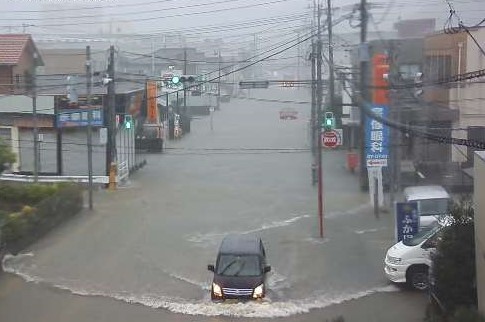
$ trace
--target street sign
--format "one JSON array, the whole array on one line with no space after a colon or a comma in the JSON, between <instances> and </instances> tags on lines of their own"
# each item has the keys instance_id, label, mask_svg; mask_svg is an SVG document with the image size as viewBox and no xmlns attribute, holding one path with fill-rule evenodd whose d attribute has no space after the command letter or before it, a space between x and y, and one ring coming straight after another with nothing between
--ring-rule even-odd
<instances>
[{"instance_id":1,"label":"street sign","mask_svg":"<svg viewBox=\"0 0 485 322\"><path fill-rule=\"evenodd\" d=\"M103 112L102 108L94 108L92 109L82 109L64 110L60 111L57 115L57 128L70 127L83 127L88 126L88 116L89 110L92 114L91 125L94 126L103 126Z\"/></svg>"},{"instance_id":2,"label":"street sign","mask_svg":"<svg viewBox=\"0 0 485 322\"><path fill-rule=\"evenodd\" d=\"M268 88L269 84L269 81L240 81L239 84L240 89L249 89L260 88L264 89Z\"/></svg>"},{"instance_id":3,"label":"street sign","mask_svg":"<svg viewBox=\"0 0 485 322\"><path fill-rule=\"evenodd\" d=\"M417 209L417 203L413 202L405 203L397 202L395 207L396 215L396 232L397 242L413 238L419 230L419 217Z\"/></svg>"},{"instance_id":4,"label":"street sign","mask_svg":"<svg viewBox=\"0 0 485 322\"><path fill-rule=\"evenodd\" d=\"M367 167L384 167L388 165L390 134L389 127L365 115L365 141L366 161ZM373 113L387 119L388 111L388 107L384 105L374 105L371 109Z\"/></svg>"},{"instance_id":5,"label":"street sign","mask_svg":"<svg viewBox=\"0 0 485 322\"><path fill-rule=\"evenodd\" d=\"M324 147L330 148L334 148L337 146L339 139L338 141L338 136L337 132L333 131L324 131L322 135L322 143Z\"/></svg>"}]
</instances>

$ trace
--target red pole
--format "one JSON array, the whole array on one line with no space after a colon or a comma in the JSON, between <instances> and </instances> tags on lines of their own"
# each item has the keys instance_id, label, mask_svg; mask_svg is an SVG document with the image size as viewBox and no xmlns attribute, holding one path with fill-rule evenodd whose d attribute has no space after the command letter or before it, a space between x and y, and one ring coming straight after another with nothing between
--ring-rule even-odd
<instances>
[{"instance_id":1,"label":"red pole","mask_svg":"<svg viewBox=\"0 0 485 322\"><path fill-rule=\"evenodd\" d=\"M322 168L321 147L321 136L320 138L320 142L318 152L318 210L319 218L320 238L323 238L323 231L324 225L323 220L323 206L324 208L323 199L323 183Z\"/></svg>"}]
</instances>

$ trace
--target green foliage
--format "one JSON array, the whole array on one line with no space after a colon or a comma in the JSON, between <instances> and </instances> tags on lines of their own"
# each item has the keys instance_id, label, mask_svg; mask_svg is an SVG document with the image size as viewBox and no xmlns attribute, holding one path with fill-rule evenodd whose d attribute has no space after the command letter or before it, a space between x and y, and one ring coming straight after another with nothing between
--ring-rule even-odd
<instances>
[{"instance_id":1,"label":"green foliage","mask_svg":"<svg viewBox=\"0 0 485 322\"><path fill-rule=\"evenodd\" d=\"M3 216L4 220L0 235L2 239L0 243L5 243L9 252L16 253L47 233L51 229L69 217L74 215L82 209L82 187L72 184L60 184L58 185L9 185L9 189L13 187L14 193L10 190L4 190L9 192L8 196L12 199L23 201L22 196L28 196L29 201L33 201L34 207L26 205L22 206L20 210ZM0 189L0 196L5 197L2 193ZM4 187L0 184L0 188Z\"/></svg>"},{"instance_id":2,"label":"green foliage","mask_svg":"<svg viewBox=\"0 0 485 322\"><path fill-rule=\"evenodd\" d=\"M433 292L450 314L460 307L475 307L477 302L476 285L475 246L473 216L473 209L470 202L463 201L452 207L451 214L453 218L450 226L443 230L440 242L438 243L437 250L433 258L433 268L432 270L434 282Z\"/></svg>"},{"instance_id":3,"label":"green foliage","mask_svg":"<svg viewBox=\"0 0 485 322\"><path fill-rule=\"evenodd\" d=\"M29 212L20 211L22 212L13 213L7 216L7 217L2 228L2 238L5 242L10 243L15 242L23 238L29 237L27 236L32 226L34 214Z\"/></svg>"},{"instance_id":4,"label":"green foliage","mask_svg":"<svg viewBox=\"0 0 485 322\"><path fill-rule=\"evenodd\" d=\"M56 184L52 185L38 184L20 184L4 183L0 183L0 201L6 204L23 205L34 205L47 198L51 196L57 192L61 186Z\"/></svg>"},{"instance_id":5,"label":"green foliage","mask_svg":"<svg viewBox=\"0 0 485 322\"><path fill-rule=\"evenodd\" d=\"M4 164L11 164L15 162L16 160L15 154L12 152L10 147L6 145L2 139L0 139L0 173L1 173L5 170L4 168Z\"/></svg>"}]
</instances>

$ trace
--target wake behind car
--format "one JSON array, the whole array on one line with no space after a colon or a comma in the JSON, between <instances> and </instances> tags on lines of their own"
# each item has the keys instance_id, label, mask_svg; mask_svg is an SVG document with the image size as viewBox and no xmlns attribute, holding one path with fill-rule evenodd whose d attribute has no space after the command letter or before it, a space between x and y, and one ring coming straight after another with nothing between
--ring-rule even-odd
<instances>
[{"instance_id":1,"label":"wake behind car","mask_svg":"<svg viewBox=\"0 0 485 322\"><path fill-rule=\"evenodd\" d=\"M214 301L222 301L227 299L250 300L255 300L264 298L266 294L266 274L271 271L271 266L267 266L265 250L261 238L249 235L230 235L225 237L220 246L216 261L216 265L208 265L208 269L214 273L213 281L211 289L211 299Z\"/></svg>"}]
</instances>

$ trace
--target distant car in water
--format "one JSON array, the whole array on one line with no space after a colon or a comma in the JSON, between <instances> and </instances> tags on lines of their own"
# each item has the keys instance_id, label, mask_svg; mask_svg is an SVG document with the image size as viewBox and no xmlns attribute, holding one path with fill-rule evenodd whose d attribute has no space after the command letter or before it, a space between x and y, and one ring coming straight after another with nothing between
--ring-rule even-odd
<instances>
[{"instance_id":1,"label":"distant car in water","mask_svg":"<svg viewBox=\"0 0 485 322\"><path fill-rule=\"evenodd\" d=\"M271 271L271 266L267 266L265 250L261 238L250 235L229 235L224 238L221 244L215 265L208 265L208 270L214 272L213 282L211 288L211 299L214 301L223 301L227 299L248 300L254 300L263 299L266 294L266 274Z\"/></svg>"},{"instance_id":2,"label":"distant car in water","mask_svg":"<svg viewBox=\"0 0 485 322\"><path fill-rule=\"evenodd\" d=\"M280 109L279 115L281 120L294 120L298 118L298 111L292 108L285 108L281 110Z\"/></svg>"}]
</instances>

